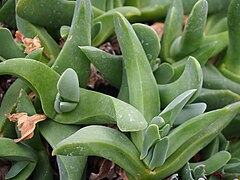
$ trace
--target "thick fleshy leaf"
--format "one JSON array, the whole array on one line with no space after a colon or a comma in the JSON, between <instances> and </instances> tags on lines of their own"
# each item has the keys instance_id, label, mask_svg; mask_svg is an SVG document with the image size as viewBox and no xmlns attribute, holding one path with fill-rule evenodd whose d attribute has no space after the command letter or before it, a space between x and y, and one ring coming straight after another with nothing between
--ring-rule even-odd
<instances>
[{"instance_id":1,"label":"thick fleshy leaf","mask_svg":"<svg viewBox=\"0 0 240 180\"><path fill-rule=\"evenodd\" d=\"M65 25L63 26L61 26L60 31L61 39L62 37L65 41L66 40L68 36L70 31L70 27Z\"/></svg>"},{"instance_id":2,"label":"thick fleshy leaf","mask_svg":"<svg viewBox=\"0 0 240 180\"><path fill-rule=\"evenodd\" d=\"M236 78L231 78L231 76L235 77L240 75L239 71L240 65L239 47L240 43L240 32L239 34L240 26L239 22L240 18L239 13L240 9L239 5L240 1L238 0L232 0L229 6L227 18L228 18L228 26L229 40L229 44L226 55L225 56L223 59L220 69L222 69L222 73L233 80L237 79L237 82L240 82L240 77Z\"/></svg>"},{"instance_id":3,"label":"thick fleshy leaf","mask_svg":"<svg viewBox=\"0 0 240 180\"><path fill-rule=\"evenodd\" d=\"M13 74L18 76L25 80L39 95L44 113L49 117L58 122L70 124L106 123L117 123L120 129L124 131L137 131L145 129L147 127L147 123L141 113L136 109L134 107L115 98L99 93L83 89L80 89L80 94L82 94L82 97L75 110L67 113L56 114L54 108L54 103L57 92L57 82L60 76L52 70L47 66L42 63L35 61L27 59L12 59L14 60L9 60L0 64L0 74ZM95 109L91 108L95 106Z\"/></svg>"},{"instance_id":4,"label":"thick fleshy leaf","mask_svg":"<svg viewBox=\"0 0 240 180\"><path fill-rule=\"evenodd\" d=\"M91 44L91 4L89 0L77 0L74 12L74 16L71 25L69 34L64 46L58 56L52 67L54 70L60 74L62 74L67 68L71 68L75 70L78 76L79 82L81 87L86 87L89 78L90 72L90 62L81 50L79 50L78 46L81 45L85 46Z\"/></svg>"},{"instance_id":5,"label":"thick fleshy leaf","mask_svg":"<svg viewBox=\"0 0 240 180\"><path fill-rule=\"evenodd\" d=\"M139 159L139 155L140 155L138 151L134 145L125 135L118 131L107 127L101 126L91 125L93 126L88 126L78 131L71 136L65 139L58 144L56 148L53 152L54 155L59 154L57 155L78 156L99 156L108 159L122 167L128 172L136 177L145 177L143 175L148 171L143 164Z\"/></svg>"},{"instance_id":6,"label":"thick fleshy leaf","mask_svg":"<svg viewBox=\"0 0 240 180\"><path fill-rule=\"evenodd\" d=\"M10 179L14 180L23 179L27 179L31 176L33 172L36 167L36 162L30 162L26 167L13 178Z\"/></svg>"},{"instance_id":7,"label":"thick fleshy leaf","mask_svg":"<svg viewBox=\"0 0 240 180\"><path fill-rule=\"evenodd\" d=\"M157 33L149 26L143 24L137 23L135 24L132 25L132 26L136 34L142 45L146 55L150 63L150 64L154 61L155 61L159 54L160 50L160 42Z\"/></svg>"},{"instance_id":8,"label":"thick fleshy leaf","mask_svg":"<svg viewBox=\"0 0 240 180\"><path fill-rule=\"evenodd\" d=\"M203 86L204 88L213 89L227 89L232 91L235 93L240 94L240 85L237 83L229 79L222 75L214 65L210 63L208 63L202 68L203 72ZM223 82L225 83L222 83Z\"/></svg>"},{"instance_id":9,"label":"thick fleshy leaf","mask_svg":"<svg viewBox=\"0 0 240 180\"><path fill-rule=\"evenodd\" d=\"M154 72L154 75L156 80L158 84L165 84L169 83L172 78L173 78L174 74L174 70L172 66L170 64L166 63L162 63Z\"/></svg>"},{"instance_id":10,"label":"thick fleshy leaf","mask_svg":"<svg viewBox=\"0 0 240 180\"><path fill-rule=\"evenodd\" d=\"M124 68L126 69L127 79L129 90L129 97L130 103L135 107L143 114L147 121L150 121L155 115L159 114L160 108L160 104L159 95L157 91L157 85L151 69L150 65L143 48L132 27L128 21L120 14L116 12L114 19L115 29L120 46L123 56Z\"/></svg>"},{"instance_id":11,"label":"thick fleshy leaf","mask_svg":"<svg viewBox=\"0 0 240 180\"><path fill-rule=\"evenodd\" d=\"M130 7L124 6L125 7L121 7L113 9L99 16L93 20L93 29L95 25L96 26L99 28L98 34L97 32L95 38L94 36L92 42L93 46L98 46L102 44L114 31L114 28L113 17L116 12L118 12L122 14L127 18L130 18L134 16L138 16L142 13L138 9L134 7ZM99 25L100 23L100 27Z\"/></svg>"},{"instance_id":12,"label":"thick fleshy leaf","mask_svg":"<svg viewBox=\"0 0 240 180\"><path fill-rule=\"evenodd\" d=\"M192 173L195 179L202 179L200 178L206 179L205 172L205 166L201 164L197 166L192 170Z\"/></svg>"},{"instance_id":13,"label":"thick fleshy leaf","mask_svg":"<svg viewBox=\"0 0 240 180\"><path fill-rule=\"evenodd\" d=\"M80 128L77 126L69 125L65 125L57 123L51 120L47 120L39 124L39 129L41 133L43 136L52 147L54 150L56 147L57 143L65 139L77 131ZM79 178L83 176L87 160L87 157L83 156L79 157L79 156L72 157L68 156L64 156L59 155L57 158L58 167L59 171L60 179L66 179L79 180ZM52 132L54 132L54 136L53 137Z\"/></svg>"},{"instance_id":14,"label":"thick fleshy leaf","mask_svg":"<svg viewBox=\"0 0 240 180\"><path fill-rule=\"evenodd\" d=\"M1 137L0 139L0 143L2 148L0 150L0 157L7 160L16 161L27 161L36 162L37 160L36 152L29 146L22 144L18 143L18 144L13 141L12 139L6 138Z\"/></svg>"},{"instance_id":15,"label":"thick fleshy leaf","mask_svg":"<svg viewBox=\"0 0 240 180\"><path fill-rule=\"evenodd\" d=\"M10 31L6 28L0 28L0 40L1 38L0 45L0 56L1 56L6 59L21 57L25 57L25 54L23 52L14 40Z\"/></svg>"},{"instance_id":16,"label":"thick fleshy leaf","mask_svg":"<svg viewBox=\"0 0 240 180\"><path fill-rule=\"evenodd\" d=\"M1 1L2 6L1 4L0 15L0 22L1 22L11 27L11 28L15 28L16 27L15 16L15 1L13 0L7 0L5 1Z\"/></svg>"},{"instance_id":17,"label":"thick fleshy leaf","mask_svg":"<svg viewBox=\"0 0 240 180\"><path fill-rule=\"evenodd\" d=\"M190 104L185 106L180 112L177 116L176 120L174 121L174 125L179 125L201 114L206 110L207 106L205 103L193 103L195 104Z\"/></svg>"},{"instance_id":18,"label":"thick fleshy leaf","mask_svg":"<svg viewBox=\"0 0 240 180\"><path fill-rule=\"evenodd\" d=\"M165 123L170 123L168 124L172 125L176 119L178 115L189 100L194 94L198 90L194 89L190 89L192 90L185 91L185 92L181 94L177 97L170 103L167 106L167 107L158 115L164 119Z\"/></svg>"},{"instance_id":19,"label":"thick fleshy leaf","mask_svg":"<svg viewBox=\"0 0 240 180\"><path fill-rule=\"evenodd\" d=\"M112 55L106 52L94 47L90 46L81 46L79 47L88 58L95 67L99 70L106 80L108 80L110 83L111 84L117 88L118 88L121 86L122 74L122 56L120 56Z\"/></svg>"},{"instance_id":20,"label":"thick fleshy leaf","mask_svg":"<svg viewBox=\"0 0 240 180\"><path fill-rule=\"evenodd\" d=\"M190 167L188 161L187 164L181 169L180 174L183 179L194 180L194 179L192 175L192 171Z\"/></svg>"},{"instance_id":21,"label":"thick fleshy leaf","mask_svg":"<svg viewBox=\"0 0 240 180\"><path fill-rule=\"evenodd\" d=\"M229 104L240 101L240 97L239 94L237 94L227 89L210 89L202 88L202 89L199 95L195 101L196 102L203 102L207 104L207 109L208 111L216 109L221 108Z\"/></svg>"},{"instance_id":22,"label":"thick fleshy leaf","mask_svg":"<svg viewBox=\"0 0 240 180\"><path fill-rule=\"evenodd\" d=\"M145 129L147 127L147 123L141 113L137 109L130 105L124 102L110 96L91 91L83 89L80 89L81 99L77 106L75 110L67 113L57 114L54 118L55 121L66 124L89 124L94 123L98 124L107 123L117 123L117 124L121 131L137 131Z\"/></svg>"},{"instance_id":23,"label":"thick fleshy leaf","mask_svg":"<svg viewBox=\"0 0 240 180\"><path fill-rule=\"evenodd\" d=\"M232 158L228 163L228 164L225 165L223 169L224 169L224 171L226 174L227 176L228 174L233 176L238 175L240 174L240 159L236 158Z\"/></svg>"},{"instance_id":24,"label":"thick fleshy leaf","mask_svg":"<svg viewBox=\"0 0 240 180\"><path fill-rule=\"evenodd\" d=\"M152 157L151 161L149 165L150 169L155 169L153 168L159 167L163 165L167 157L167 152L169 148L169 141L168 137L163 137L165 138L160 139L156 144L154 148Z\"/></svg>"},{"instance_id":25,"label":"thick fleshy leaf","mask_svg":"<svg viewBox=\"0 0 240 180\"><path fill-rule=\"evenodd\" d=\"M213 45L215 43L213 52L212 53L210 57L214 57L215 56L221 52L228 46L229 42L228 32L226 31L222 32L216 34L205 36L201 44L201 48L202 47L209 45L211 46L211 44Z\"/></svg>"},{"instance_id":26,"label":"thick fleshy leaf","mask_svg":"<svg viewBox=\"0 0 240 180\"><path fill-rule=\"evenodd\" d=\"M180 34L182 30L182 27L184 19L183 14L184 16L182 1L177 0L173 0L169 8L166 19L165 18L164 32L163 37L161 41L162 47L161 53L161 57L163 60L171 62L172 61L170 57L170 48L172 43Z\"/></svg>"},{"instance_id":27,"label":"thick fleshy leaf","mask_svg":"<svg viewBox=\"0 0 240 180\"><path fill-rule=\"evenodd\" d=\"M16 11L19 16L24 19L27 20L32 23L35 24L45 27L58 28L63 25L70 25L73 17L74 11L74 9L76 2L72 1L54 0L50 1L44 0L33 1L29 0L25 1L26 0L19 0L16 7Z\"/></svg>"},{"instance_id":28,"label":"thick fleshy leaf","mask_svg":"<svg viewBox=\"0 0 240 180\"><path fill-rule=\"evenodd\" d=\"M217 122L220 118L224 120L229 120L235 116L238 111L238 107L239 103L235 103L220 109L213 111L208 112L194 118L193 118L185 123L184 123L173 130L169 135L170 148L169 149L168 156L169 156L173 153L181 146L196 135L205 129L209 126ZM231 111L230 107L234 107Z\"/></svg>"},{"instance_id":29,"label":"thick fleshy leaf","mask_svg":"<svg viewBox=\"0 0 240 180\"><path fill-rule=\"evenodd\" d=\"M26 168L26 166L31 162L27 161L18 161L20 162L15 162L17 163L13 164L11 168L6 175L6 179L14 178L16 176L25 168Z\"/></svg>"},{"instance_id":30,"label":"thick fleshy leaf","mask_svg":"<svg viewBox=\"0 0 240 180\"><path fill-rule=\"evenodd\" d=\"M208 159L204 161L196 163L190 163L190 167L193 169L199 165L204 165L205 167L205 175L209 175L215 172L221 168L225 165L227 164L227 163L230 159L231 158L231 154L229 152L225 151L221 151L213 155Z\"/></svg>"},{"instance_id":31,"label":"thick fleshy leaf","mask_svg":"<svg viewBox=\"0 0 240 180\"><path fill-rule=\"evenodd\" d=\"M63 100L63 101L76 102L76 103L79 102L80 95L79 88L79 84L78 77L76 73L73 69L69 68L67 69L66 69L60 77L58 82L57 85L58 92Z\"/></svg>"},{"instance_id":32,"label":"thick fleshy leaf","mask_svg":"<svg viewBox=\"0 0 240 180\"><path fill-rule=\"evenodd\" d=\"M33 24L23 19L18 16L16 16L17 25L18 31L20 31L24 36L30 38L34 38L36 35L40 40L41 44L44 48L44 52L45 50L50 59L54 60L56 59L58 54L60 51L60 49L58 45L55 41L44 28Z\"/></svg>"},{"instance_id":33,"label":"thick fleshy leaf","mask_svg":"<svg viewBox=\"0 0 240 180\"><path fill-rule=\"evenodd\" d=\"M197 89L197 90L190 100L189 102L191 102L197 97L200 92L202 85L203 78L202 71L200 65L196 59L192 57L189 57L188 61L186 63L184 71L179 78L175 81L169 84L164 84L158 85L160 95L161 99L161 104L163 108L165 107L178 96L184 92L190 89Z\"/></svg>"},{"instance_id":34,"label":"thick fleshy leaf","mask_svg":"<svg viewBox=\"0 0 240 180\"><path fill-rule=\"evenodd\" d=\"M144 135L144 139L141 152L140 158L141 160L143 159L147 156L149 149L158 141L156 140L160 140L159 128L156 124L152 124L150 125L149 125L147 129L145 131Z\"/></svg>"},{"instance_id":35,"label":"thick fleshy leaf","mask_svg":"<svg viewBox=\"0 0 240 180\"><path fill-rule=\"evenodd\" d=\"M168 155L173 154L168 157L165 163L160 167L156 169L157 174L159 174L158 178L164 178L178 170L186 164L188 160L189 160L200 150L204 147L216 137L222 130L236 115L240 109L240 103L238 102L230 105L218 110L212 111L201 116L195 117L197 118L187 122L175 129L169 136L169 146ZM182 132L176 136L174 135L176 132ZM176 140L172 141L174 136L178 138ZM203 128L196 130L204 124ZM176 142L181 147L176 147ZM185 142L181 141L182 137ZM185 134L185 132L189 132L189 134ZM198 133L194 135L194 132L198 132ZM174 145L175 149L172 149ZM190 133L191 129L193 132ZM187 141L184 140L188 139ZM209 116L209 118L206 117ZM218 120L221 119L221 121ZM171 143L174 142L174 144Z\"/></svg>"},{"instance_id":36,"label":"thick fleshy leaf","mask_svg":"<svg viewBox=\"0 0 240 180\"><path fill-rule=\"evenodd\" d=\"M194 6L188 18L188 19L184 28L183 35L179 37L175 40L171 46L170 53L171 57L173 57L177 59L180 59L199 48L203 39L204 34L204 30L207 16L208 8L208 2L205 0L199 0ZM191 44L190 46L188 45Z\"/></svg>"},{"instance_id":37,"label":"thick fleshy leaf","mask_svg":"<svg viewBox=\"0 0 240 180\"><path fill-rule=\"evenodd\" d=\"M26 59L18 58L20 59L13 59L0 63L0 74L10 74L15 75L21 78L39 95L42 105L43 110L46 115L53 118L56 114L53 106L57 92L57 82L59 78L59 76L56 72L51 69L46 65L42 63L38 62L34 60Z\"/></svg>"}]
</instances>

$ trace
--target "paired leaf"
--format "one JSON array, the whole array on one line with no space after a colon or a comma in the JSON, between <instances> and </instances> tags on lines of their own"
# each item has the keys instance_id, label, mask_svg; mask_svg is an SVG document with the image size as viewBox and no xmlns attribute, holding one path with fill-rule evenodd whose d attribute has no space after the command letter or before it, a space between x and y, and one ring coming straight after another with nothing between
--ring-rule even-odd
<instances>
[{"instance_id":1,"label":"paired leaf","mask_svg":"<svg viewBox=\"0 0 240 180\"><path fill-rule=\"evenodd\" d=\"M80 89L80 94L82 94L82 97L75 110L68 113L56 114L54 108L54 103L57 92L57 83L60 76L47 66L42 63L35 61L27 59L13 59L0 64L0 74L12 74L16 75L20 77L28 83L39 95L44 113L50 118L58 122L70 124L103 123L117 123L120 129L124 131L138 131L146 128L147 124L144 118L140 112L130 105L114 98L100 93L89 91L84 89ZM95 109L91 108L95 106Z\"/></svg>"},{"instance_id":2,"label":"paired leaf","mask_svg":"<svg viewBox=\"0 0 240 180\"><path fill-rule=\"evenodd\" d=\"M159 95L157 91L157 85L155 80L149 63L143 48L136 35L132 27L128 21L120 14L116 12L114 19L115 29L123 56L124 67L126 70L127 79L129 90L129 102L135 107L143 114L147 121L150 121L155 115L159 114L160 108L160 104Z\"/></svg>"},{"instance_id":3,"label":"paired leaf","mask_svg":"<svg viewBox=\"0 0 240 180\"><path fill-rule=\"evenodd\" d=\"M170 53L171 57L173 57L177 59L180 59L199 48L202 42L204 34L204 30L207 16L208 8L208 4L206 0L199 0L194 6L189 16L186 24L184 28L183 35L179 37L175 40L171 46Z\"/></svg>"},{"instance_id":4,"label":"paired leaf","mask_svg":"<svg viewBox=\"0 0 240 180\"><path fill-rule=\"evenodd\" d=\"M223 62L220 68L223 74L235 81L236 78L231 78L231 76L235 77L240 75L238 69L239 71L240 65L240 61L239 50L238 48L240 44L240 32L239 34L240 26L239 22L240 18L239 13L240 9L239 5L240 1L238 0L232 0L229 6L227 18L228 18L228 26L229 40L229 44L227 52L223 60ZM237 82L240 82L239 77L236 79L238 79Z\"/></svg>"},{"instance_id":5,"label":"paired leaf","mask_svg":"<svg viewBox=\"0 0 240 180\"><path fill-rule=\"evenodd\" d=\"M169 136L169 146L168 155L172 154L166 161L162 166L156 169L156 173L159 174L158 178L164 178L180 169L185 163L201 149L214 139L222 130L236 115L239 111L240 103L235 103L218 110L212 111L201 116L195 117L197 118L187 122L175 129ZM183 138L184 135L184 139L189 139L179 147L174 150L171 148L182 141L179 137ZM204 121L204 127L199 131L197 129L202 124L201 121ZM191 139L187 138L185 132L189 132L190 138ZM176 134L173 132L182 132L176 136ZM172 138L174 137L178 139L172 141ZM191 123L195 124L194 127L190 125ZM181 130L182 127L187 127L185 128ZM193 133L198 131L198 134ZM221 121L218 120L221 118ZM193 132L189 131L193 130ZM175 134L174 136L171 135ZM209 118L206 117L209 116ZM171 143L174 142L174 144ZM192 128L190 129L187 128Z\"/></svg>"},{"instance_id":6,"label":"paired leaf","mask_svg":"<svg viewBox=\"0 0 240 180\"><path fill-rule=\"evenodd\" d=\"M146 128L147 124L144 118L140 112L132 106L117 99L110 96L91 91L83 89L80 89L81 99L78 104L75 110L67 113L57 114L54 118L55 121L66 124L88 124L95 123L99 124L106 123L117 123L117 124L121 131L137 131L142 130Z\"/></svg>"},{"instance_id":7,"label":"paired leaf","mask_svg":"<svg viewBox=\"0 0 240 180\"><path fill-rule=\"evenodd\" d=\"M203 72L203 86L204 88L215 89L227 89L232 91L235 93L240 94L240 85L237 83L227 78L221 74L215 66L210 63L208 63L202 68ZM223 82L225 83L222 83Z\"/></svg>"},{"instance_id":8,"label":"paired leaf","mask_svg":"<svg viewBox=\"0 0 240 180\"><path fill-rule=\"evenodd\" d=\"M178 37L181 32L183 24L184 17L182 16L184 15L182 1L177 0L173 0L168 10L167 16L165 20L164 27L164 32L163 37L161 41L162 47L161 54L161 58L166 61L170 62L172 61L170 58L170 49L172 42Z\"/></svg>"},{"instance_id":9,"label":"paired leaf","mask_svg":"<svg viewBox=\"0 0 240 180\"><path fill-rule=\"evenodd\" d=\"M160 42L157 34L150 26L138 23L134 24L132 26L137 36L141 43L147 57L150 63L152 68L154 67L154 60L155 62L160 52L161 47L160 46Z\"/></svg>"},{"instance_id":10,"label":"paired leaf","mask_svg":"<svg viewBox=\"0 0 240 180\"><path fill-rule=\"evenodd\" d=\"M229 152L225 151L221 151L213 155L208 159L202 162L194 163L190 163L190 167L193 169L200 165L203 165L205 170L204 174L207 175L209 175L215 172L225 165L230 160L231 156L231 154Z\"/></svg>"},{"instance_id":11,"label":"paired leaf","mask_svg":"<svg viewBox=\"0 0 240 180\"><path fill-rule=\"evenodd\" d=\"M55 149L57 144L61 141L65 139L76 132L80 128L77 126L69 125L65 125L57 123L49 119L39 124L39 129L41 133L43 136L52 147L54 149ZM87 159L87 157L83 156L76 156L72 157L68 156L63 156L59 155L58 157L57 155L57 160L59 171L60 179L68 179L77 180L82 177L83 177L84 171L86 165ZM52 133L52 132L54 132L54 137Z\"/></svg>"},{"instance_id":12,"label":"paired leaf","mask_svg":"<svg viewBox=\"0 0 240 180\"><path fill-rule=\"evenodd\" d=\"M240 101L240 96L237 94L227 89L209 89L203 88L200 93L195 102L203 102L207 104L207 109L208 111L216 109L221 108L229 104Z\"/></svg>"},{"instance_id":13,"label":"paired leaf","mask_svg":"<svg viewBox=\"0 0 240 180\"><path fill-rule=\"evenodd\" d=\"M110 37L114 31L114 27L113 18L115 13L118 12L122 14L127 18L131 18L133 16L138 16L142 13L137 8L133 7L129 7L125 6L126 7L121 7L113 9L97 17L93 20L93 29L96 29L93 31L96 31L92 41L93 46L98 46L100 45Z\"/></svg>"},{"instance_id":14,"label":"paired leaf","mask_svg":"<svg viewBox=\"0 0 240 180\"><path fill-rule=\"evenodd\" d=\"M91 46L81 46L79 47L95 67L99 70L106 80L108 80L114 87L119 88L120 88L123 74L122 61L122 56L120 56L112 55L108 53L97 48L95 48ZM149 61L150 61L152 67L155 65L157 57L159 53L160 47L160 43L158 38L155 32L149 26L140 24L133 24L133 27L139 40L142 44L145 52Z\"/></svg>"},{"instance_id":15,"label":"paired leaf","mask_svg":"<svg viewBox=\"0 0 240 180\"><path fill-rule=\"evenodd\" d=\"M153 145L156 144L157 141L160 140L159 127L155 124L150 124L145 131L144 136L144 138L142 148L140 158L141 160L145 158L147 156L148 152Z\"/></svg>"},{"instance_id":16,"label":"paired leaf","mask_svg":"<svg viewBox=\"0 0 240 180\"><path fill-rule=\"evenodd\" d=\"M215 122L216 124L221 118L223 122L225 120L230 120L230 118L234 118L238 110L237 107L238 107L238 103L234 103L234 104L224 107L224 108L205 113L194 118L193 118L185 123L184 123L173 130L169 135L170 149L169 147L168 156L169 156L176 151L176 150L190 139L191 139L202 131L204 131L208 126L212 126ZM235 108L232 110L228 108L232 106L233 108ZM233 110L236 111L234 112L236 113L231 114ZM220 125L219 123L219 128L224 128ZM212 130L211 131L213 134Z\"/></svg>"},{"instance_id":17,"label":"paired leaf","mask_svg":"<svg viewBox=\"0 0 240 180\"><path fill-rule=\"evenodd\" d=\"M74 9L76 2L72 1L56 0L49 1L45 0L19 0L17 4L16 9L17 15L33 24L36 24L44 27L59 28L63 25L70 25L73 17Z\"/></svg>"},{"instance_id":18,"label":"paired leaf","mask_svg":"<svg viewBox=\"0 0 240 180\"><path fill-rule=\"evenodd\" d=\"M15 75L21 78L38 94L41 101L43 110L45 114L49 117L53 118L55 116L54 103L55 97L57 93L57 82L60 76L46 65L42 63L33 60L21 58L17 58L19 59L13 59L0 63L0 74L10 74Z\"/></svg>"},{"instance_id":19,"label":"paired leaf","mask_svg":"<svg viewBox=\"0 0 240 180\"><path fill-rule=\"evenodd\" d=\"M73 20L71 25L69 34L63 48L59 54L55 62L52 67L52 69L53 69L60 74L62 74L67 68L71 68L75 70L78 76L78 78L80 82L80 86L82 87L86 87L88 80L90 72L90 62L81 50L79 50L78 46L81 45L90 45L91 43L91 5L89 1L90 0L77 0L76 3Z\"/></svg>"},{"instance_id":20,"label":"paired leaf","mask_svg":"<svg viewBox=\"0 0 240 180\"><path fill-rule=\"evenodd\" d=\"M1 56L6 59L14 58L19 57L24 57L25 55L18 45L14 40L10 31L6 28L0 28L0 40L1 38L0 45L0 56Z\"/></svg>"},{"instance_id":21,"label":"paired leaf","mask_svg":"<svg viewBox=\"0 0 240 180\"><path fill-rule=\"evenodd\" d=\"M174 70L172 66L170 64L166 63L162 63L154 72L154 75L156 80L158 84L165 84L169 83L172 78L173 78L174 74Z\"/></svg>"},{"instance_id":22,"label":"paired leaf","mask_svg":"<svg viewBox=\"0 0 240 180\"><path fill-rule=\"evenodd\" d=\"M83 52L95 67L99 70L106 80L108 80L114 87L118 88L121 86L122 76L122 56L120 56L112 55L106 52L94 47L90 46L80 46L81 51Z\"/></svg>"},{"instance_id":23,"label":"paired leaf","mask_svg":"<svg viewBox=\"0 0 240 180\"><path fill-rule=\"evenodd\" d=\"M115 163L122 167L129 173L135 176L135 177L139 177L143 178L148 171L143 164L139 159L139 155L138 151L132 142L122 133L116 130L107 127L101 126L91 125L93 126L88 126L83 128L75 133L71 136L65 139L58 144L56 148L53 152L54 155L59 154L57 155L80 156L100 156L110 160Z\"/></svg>"},{"instance_id":24,"label":"paired leaf","mask_svg":"<svg viewBox=\"0 0 240 180\"><path fill-rule=\"evenodd\" d=\"M169 141L168 137L163 137L165 138L160 139L156 144L154 148L152 157L151 161L149 165L150 169L155 169L153 168L159 167L163 165L167 157L167 153L169 148Z\"/></svg>"},{"instance_id":25,"label":"paired leaf","mask_svg":"<svg viewBox=\"0 0 240 180\"><path fill-rule=\"evenodd\" d=\"M44 50L50 58L50 59L55 60L60 51L60 48L53 38L52 38L46 30L46 29L40 26L35 25L23 19L18 16L16 16L18 30L22 33L23 33L25 37L32 38L36 37L36 36L40 39L41 43L41 44L44 48Z\"/></svg>"},{"instance_id":26,"label":"paired leaf","mask_svg":"<svg viewBox=\"0 0 240 180\"><path fill-rule=\"evenodd\" d=\"M21 161L14 163L11 168L6 175L6 179L14 178L16 176L25 168L26 168L26 166L31 162L25 161Z\"/></svg>"},{"instance_id":27,"label":"paired leaf","mask_svg":"<svg viewBox=\"0 0 240 180\"><path fill-rule=\"evenodd\" d=\"M5 1L1 1L2 5L1 4L0 15L0 22L1 22L13 28L17 27L16 26L15 17L15 1L13 0L7 0L4 2Z\"/></svg>"},{"instance_id":28,"label":"paired leaf","mask_svg":"<svg viewBox=\"0 0 240 180\"><path fill-rule=\"evenodd\" d=\"M0 149L0 157L7 160L14 161L27 161L36 162L37 160L36 152L29 146L22 144L18 143L18 144L13 141L12 139L6 138L1 137L0 140L1 147L4 147Z\"/></svg>"},{"instance_id":29,"label":"paired leaf","mask_svg":"<svg viewBox=\"0 0 240 180\"><path fill-rule=\"evenodd\" d=\"M188 61L186 63L184 71L179 78L175 81L169 84L162 84L158 85L160 95L161 99L161 104L163 108L165 107L178 96L184 92L190 89L197 89L197 90L190 100L189 102L191 102L197 97L200 92L202 85L203 78L202 73L202 71L200 65L196 59L192 57L189 57Z\"/></svg>"},{"instance_id":30,"label":"paired leaf","mask_svg":"<svg viewBox=\"0 0 240 180\"><path fill-rule=\"evenodd\" d=\"M159 115L160 117L164 119L165 123L171 124L169 125L172 126L172 125L176 119L178 115L181 111L182 109L194 94L197 90L196 89L192 89L192 90L185 91L185 92L181 94L177 97L170 103L166 106L166 107Z\"/></svg>"},{"instance_id":31,"label":"paired leaf","mask_svg":"<svg viewBox=\"0 0 240 180\"><path fill-rule=\"evenodd\" d=\"M206 110L207 106L205 103L196 103L192 104L189 104L184 107L179 113L177 116L177 117L173 124L175 125L179 125L182 124L187 121L199 115L200 115Z\"/></svg>"},{"instance_id":32,"label":"paired leaf","mask_svg":"<svg viewBox=\"0 0 240 180\"><path fill-rule=\"evenodd\" d=\"M58 94L56 95L56 99L54 105L55 110L59 113L65 112L69 112L75 109L79 101L80 95L79 88L79 84L78 77L76 73L73 69L69 68L67 69L66 69L60 77L57 84Z\"/></svg>"}]
</instances>

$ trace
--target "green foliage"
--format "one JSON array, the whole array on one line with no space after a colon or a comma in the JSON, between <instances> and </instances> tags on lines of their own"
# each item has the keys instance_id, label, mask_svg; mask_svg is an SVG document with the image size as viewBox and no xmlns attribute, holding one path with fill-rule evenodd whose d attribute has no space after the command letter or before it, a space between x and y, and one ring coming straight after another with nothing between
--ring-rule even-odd
<instances>
[{"instance_id":1,"label":"green foliage","mask_svg":"<svg viewBox=\"0 0 240 180\"><path fill-rule=\"evenodd\" d=\"M19 78L6 91L0 107L0 160L11 161L11 167L6 175L6 179L54 179L56 168L52 167L51 155L56 155L56 162L60 179L87 179L87 156L98 156L108 159L125 170L129 179L142 179L157 180L169 178L174 179L192 180L202 178L214 179L217 172L227 179L239 178L240 174L239 128L240 124L239 112L240 106L239 54L238 50L240 41L239 8L240 0L223 1L213 0L168 0L78 0L74 1L58 0L21 0L17 1L5 0L0 2L0 22L11 28L0 27L0 75L13 75ZM34 137L17 143L13 140L22 136L22 125L9 121L4 114L26 113L30 116L42 113L48 118L34 126ZM39 37L42 46L31 52L24 51L26 43L17 42L13 37L10 30L15 27L27 38ZM114 96L98 91L97 82L93 79L103 75L104 83L114 86L118 94ZM149 25L157 20L165 23L162 38ZM116 44L101 46L108 41L112 42L116 38L119 51L115 53ZM102 126L115 123L118 129ZM196 153L201 158L196 162L192 162ZM64 43L61 49L58 43L60 36ZM88 83L96 83L96 87L88 88ZM30 92L35 92L35 98L29 99ZM184 14L189 16L184 25ZM31 39L26 39L32 43L28 48L34 44ZM52 152L45 148L51 146ZM112 54L107 53L109 47Z\"/></svg>"}]
</instances>

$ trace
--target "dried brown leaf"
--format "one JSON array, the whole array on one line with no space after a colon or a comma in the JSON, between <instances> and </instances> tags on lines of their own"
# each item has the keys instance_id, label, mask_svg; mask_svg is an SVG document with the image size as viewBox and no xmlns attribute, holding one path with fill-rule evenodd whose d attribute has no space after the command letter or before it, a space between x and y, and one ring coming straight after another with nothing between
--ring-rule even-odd
<instances>
[{"instance_id":1,"label":"dried brown leaf","mask_svg":"<svg viewBox=\"0 0 240 180\"><path fill-rule=\"evenodd\" d=\"M17 41L24 44L25 48L24 53L29 54L35 50L38 49L42 47L41 43L38 37L36 35L33 39L29 38L25 38L23 34L21 32L17 31L16 30L15 36Z\"/></svg>"},{"instance_id":2,"label":"dried brown leaf","mask_svg":"<svg viewBox=\"0 0 240 180\"><path fill-rule=\"evenodd\" d=\"M21 133L21 138L17 139L14 139L15 142L19 142L23 140L29 139L33 137L35 128L37 123L46 119L46 116L42 114L35 114L32 116L28 116L27 113L17 113L13 114L5 114L5 115L9 120L13 122L17 122L17 126L19 130Z\"/></svg>"},{"instance_id":3,"label":"dried brown leaf","mask_svg":"<svg viewBox=\"0 0 240 180\"><path fill-rule=\"evenodd\" d=\"M33 39L29 38L25 38L23 42L25 46L26 47L24 52L27 54L31 53L32 52L37 49L41 48L41 46L42 48L41 43L38 37L36 35Z\"/></svg>"},{"instance_id":4,"label":"dried brown leaf","mask_svg":"<svg viewBox=\"0 0 240 180\"><path fill-rule=\"evenodd\" d=\"M163 34L164 28L164 23L157 22L152 25L151 26L155 31L157 34L159 38L160 39L161 39Z\"/></svg>"},{"instance_id":5,"label":"dried brown leaf","mask_svg":"<svg viewBox=\"0 0 240 180\"><path fill-rule=\"evenodd\" d=\"M16 40L20 43L23 43L24 37L24 36L21 32L17 31L16 30L15 36Z\"/></svg>"}]
</instances>

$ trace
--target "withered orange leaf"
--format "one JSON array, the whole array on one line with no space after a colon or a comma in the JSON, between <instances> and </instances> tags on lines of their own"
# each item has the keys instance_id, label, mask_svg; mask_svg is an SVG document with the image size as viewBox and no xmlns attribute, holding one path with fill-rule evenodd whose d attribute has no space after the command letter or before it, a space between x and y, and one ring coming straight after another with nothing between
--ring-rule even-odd
<instances>
[{"instance_id":1,"label":"withered orange leaf","mask_svg":"<svg viewBox=\"0 0 240 180\"><path fill-rule=\"evenodd\" d=\"M39 39L36 35L33 39L29 38L25 38L23 42L24 42L24 44L26 47L24 52L27 54L31 53L33 51L42 47Z\"/></svg>"},{"instance_id":2,"label":"withered orange leaf","mask_svg":"<svg viewBox=\"0 0 240 180\"><path fill-rule=\"evenodd\" d=\"M25 38L19 31L16 31L15 36L17 41L24 44L25 48L24 53L28 54L32 52L37 49L41 48L42 46L40 41L38 37L36 35L33 39L29 38Z\"/></svg>"},{"instance_id":3,"label":"withered orange leaf","mask_svg":"<svg viewBox=\"0 0 240 180\"><path fill-rule=\"evenodd\" d=\"M35 114L32 116L28 116L27 113L17 113L13 114L5 114L5 115L9 120L13 122L17 122L17 126L19 130L21 133L21 138L13 140L16 142L20 142L20 141L32 138L34 134L34 130L36 126L36 122L37 123L46 119L46 116L43 114Z\"/></svg>"}]
</instances>

